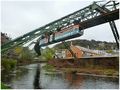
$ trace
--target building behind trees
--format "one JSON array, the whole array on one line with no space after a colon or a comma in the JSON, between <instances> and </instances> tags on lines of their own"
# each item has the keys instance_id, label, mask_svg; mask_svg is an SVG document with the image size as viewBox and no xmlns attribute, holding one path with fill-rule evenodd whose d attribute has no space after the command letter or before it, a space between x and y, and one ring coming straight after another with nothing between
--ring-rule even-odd
<instances>
[{"instance_id":1,"label":"building behind trees","mask_svg":"<svg viewBox=\"0 0 120 90\"><path fill-rule=\"evenodd\" d=\"M7 33L2 33L1 31L1 45L2 45L9 41L10 39L11 41L10 37L8 37Z\"/></svg>"}]
</instances>

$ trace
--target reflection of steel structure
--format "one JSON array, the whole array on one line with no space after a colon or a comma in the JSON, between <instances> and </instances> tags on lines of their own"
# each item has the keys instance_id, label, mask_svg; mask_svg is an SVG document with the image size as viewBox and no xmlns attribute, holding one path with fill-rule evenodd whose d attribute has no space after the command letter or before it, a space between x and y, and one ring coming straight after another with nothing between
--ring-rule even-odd
<instances>
[{"instance_id":1,"label":"reflection of steel structure","mask_svg":"<svg viewBox=\"0 0 120 90\"><path fill-rule=\"evenodd\" d=\"M119 36L115 25L116 24L112 21L115 20L119 19L119 11L118 7L119 3L115 1L110 1L104 4L100 5L96 2L95 2L92 4L84 8L70 14L57 20L50 23L37 29L23 35L5 44L1 46L1 51L3 52L8 50L9 49L19 45L23 45L28 42L38 37L42 37L40 36L46 33L48 33L48 34L52 32L52 33L55 32L61 28L69 25L73 23L79 22L79 23L81 26L81 30L91 27L101 24L108 22L110 23L113 33L115 37L115 39L117 43L118 46L118 42Z\"/></svg>"}]
</instances>

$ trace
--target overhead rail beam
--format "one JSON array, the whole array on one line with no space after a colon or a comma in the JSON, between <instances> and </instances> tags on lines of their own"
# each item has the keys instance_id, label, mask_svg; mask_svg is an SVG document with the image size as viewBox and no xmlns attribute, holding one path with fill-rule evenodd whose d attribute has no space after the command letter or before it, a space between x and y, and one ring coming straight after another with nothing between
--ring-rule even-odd
<instances>
[{"instance_id":1,"label":"overhead rail beam","mask_svg":"<svg viewBox=\"0 0 120 90\"><path fill-rule=\"evenodd\" d=\"M105 4L101 5L105 7L102 9L106 8L111 12L108 12L104 14L103 14L96 10L96 6L94 5L98 5L99 6L98 4L94 3L84 8L70 14L66 16L52 22L37 29L23 35L9 42L2 45L1 48L1 52L4 52L10 49L11 48L13 48L17 46L17 45L21 45L25 44L30 41L36 38L45 33L48 33L55 32L60 28L66 26L70 24L73 24L75 20L79 20L79 22L83 28L82 29L88 28L91 27L102 24L108 22L119 19L119 14L118 3L116 0L114 3L110 3L114 1L109 1L109 2L104 5Z\"/></svg>"}]
</instances>

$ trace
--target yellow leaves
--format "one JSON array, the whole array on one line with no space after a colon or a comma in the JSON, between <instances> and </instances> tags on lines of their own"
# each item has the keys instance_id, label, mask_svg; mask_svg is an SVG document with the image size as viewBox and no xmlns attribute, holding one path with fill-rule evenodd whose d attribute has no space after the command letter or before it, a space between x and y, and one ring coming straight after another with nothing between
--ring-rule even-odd
<instances>
[{"instance_id":1,"label":"yellow leaves","mask_svg":"<svg viewBox=\"0 0 120 90\"><path fill-rule=\"evenodd\" d=\"M22 52L23 48L21 47L16 47L14 51L15 51L16 54L20 54Z\"/></svg>"}]
</instances>

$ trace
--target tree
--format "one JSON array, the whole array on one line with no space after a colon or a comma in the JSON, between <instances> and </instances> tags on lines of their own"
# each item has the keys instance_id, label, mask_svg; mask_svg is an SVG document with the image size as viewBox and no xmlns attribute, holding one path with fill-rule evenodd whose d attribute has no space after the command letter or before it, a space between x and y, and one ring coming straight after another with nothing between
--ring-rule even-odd
<instances>
[{"instance_id":1,"label":"tree","mask_svg":"<svg viewBox=\"0 0 120 90\"><path fill-rule=\"evenodd\" d=\"M16 47L15 47L14 51L16 54L20 54L22 52L23 48L24 47L18 46Z\"/></svg>"},{"instance_id":2,"label":"tree","mask_svg":"<svg viewBox=\"0 0 120 90\"><path fill-rule=\"evenodd\" d=\"M22 51L20 55L20 59L25 60L32 60L33 58L33 56L30 51L28 47L23 47Z\"/></svg>"},{"instance_id":3,"label":"tree","mask_svg":"<svg viewBox=\"0 0 120 90\"><path fill-rule=\"evenodd\" d=\"M46 47L43 51L41 57L42 55L42 58L46 60L50 60L54 57L55 51L55 50L48 47Z\"/></svg>"}]
</instances>

